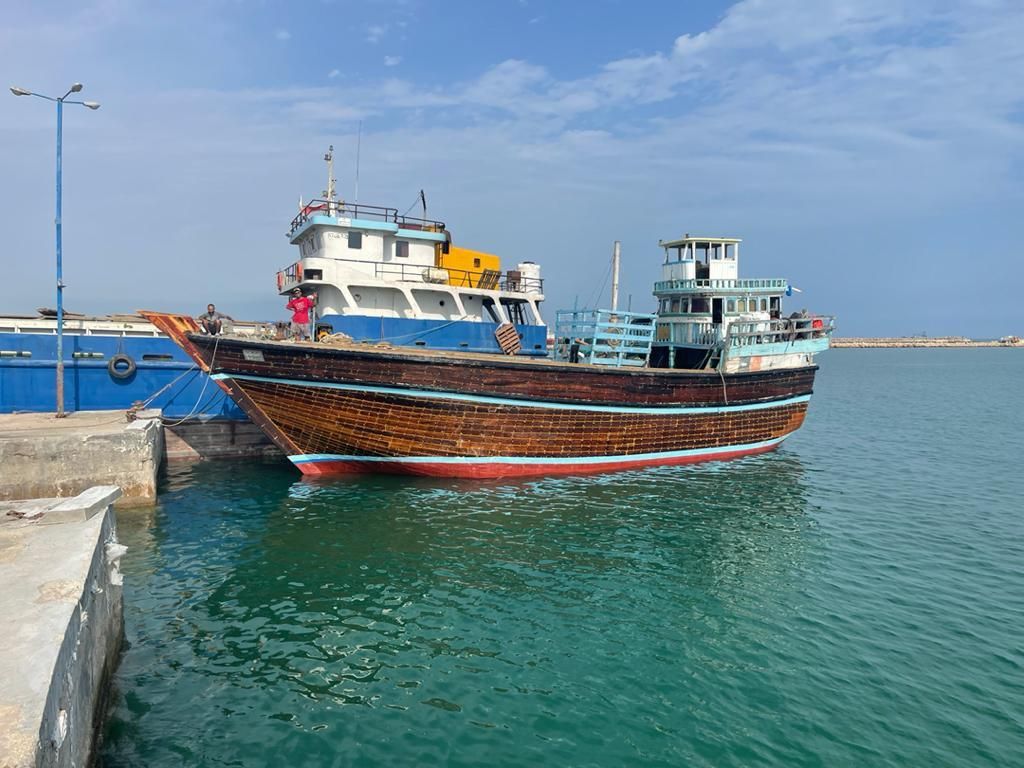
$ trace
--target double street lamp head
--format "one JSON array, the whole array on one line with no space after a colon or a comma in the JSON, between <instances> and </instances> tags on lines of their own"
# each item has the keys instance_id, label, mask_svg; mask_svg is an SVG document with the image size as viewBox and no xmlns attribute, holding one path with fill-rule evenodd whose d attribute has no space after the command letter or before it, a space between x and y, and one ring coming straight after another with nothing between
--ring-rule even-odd
<instances>
[{"instance_id":1,"label":"double street lamp head","mask_svg":"<svg viewBox=\"0 0 1024 768\"><path fill-rule=\"evenodd\" d=\"M83 84L79 83L74 83L62 97L58 99L38 94L23 88L15 86L10 86L10 91L16 96L37 96L46 100L63 102L66 97L72 93L77 93L81 92L83 88ZM82 102L75 101L66 103L80 104L92 110L98 109L101 105L97 102L92 101Z\"/></svg>"}]
</instances>

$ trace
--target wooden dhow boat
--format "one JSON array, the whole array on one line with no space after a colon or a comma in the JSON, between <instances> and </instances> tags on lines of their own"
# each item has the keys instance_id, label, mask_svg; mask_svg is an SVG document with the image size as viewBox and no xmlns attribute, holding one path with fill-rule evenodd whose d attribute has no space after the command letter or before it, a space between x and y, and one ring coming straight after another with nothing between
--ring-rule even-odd
<instances>
[{"instance_id":1,"label":"wooden dhow boat","mask_svg":"<svg viewBox=\"0 0 1024 768\"><path fill-rule=\"evenodd\" d=\"M199 334L192 318L147 312L146 316L174 339L211 375L305 475L380 472L483 478L591 472L729 458L769 451L802 425L812 392L816 365L725 371L726 351L715 369L688 370L453 352L334 343L267 341ZM597 354L601 335L620 358L625 333L611 334L629 313L616 313L591 337L574 344L576 359ZM826 337L788 327L759 343L786 346L828 343ZM625 326L647 330L649 346L651 325Z\"/></svg>"},{"instance_id":2,"label":"wooden dhow boat","mask_svg":"<svg viewBox=\"0 0 1024 768\"><path fill-rule=\"evenodd\" d=\"M829 348L833 318L799 312L783 318L782 301L794 289L783 279L739 279L738 272L739 239L686 236L660 244L665 253L661 280L655 284L658 313L644 314L616 310L618 243L614 252L612 309L557 312L553 345L540 356L531 329L542 328L536 296L516 290L502 294L487 288L473 288L492 305L509 304L495 319L491 353L462 348L491 347L457 334L441 349L428 330L404 337L407 347L338 332L332 323L317 327L325 336L319 342L203 335L191 317L153 312L141 313L173 339L208 373L304 473L390 472L445 476L496 477L589 472L730 458L771 450L803 424L815 378L814 354ZM342 279L321 263L326 257L316 251L295 267L302 286L326 293ZM427 269L401 275L402 285L419 281L436 290L433 273ZM356 223L338 218L316 226L352 228ZM526 315L535 316L535 327L515 322Z\"/></svg>"}]
</instances>

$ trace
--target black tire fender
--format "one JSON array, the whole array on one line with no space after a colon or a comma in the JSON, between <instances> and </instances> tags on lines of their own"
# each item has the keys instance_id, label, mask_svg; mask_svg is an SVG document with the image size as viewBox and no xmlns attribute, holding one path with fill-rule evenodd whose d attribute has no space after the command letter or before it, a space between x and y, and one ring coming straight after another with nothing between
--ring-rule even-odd
<instances>
[{"instance_id":1,"label":"black tire fender","mask_svg":"<svg viewBox=\"0 0 1024 768\"><path fill-rule=\"evenodd\" d=\"M137 369L136 361L129 355L124 353L118 353L111 357L108 363L108 372L112 378L122 380L127 379L134 375Z\"/></svg>"}]
</instances>

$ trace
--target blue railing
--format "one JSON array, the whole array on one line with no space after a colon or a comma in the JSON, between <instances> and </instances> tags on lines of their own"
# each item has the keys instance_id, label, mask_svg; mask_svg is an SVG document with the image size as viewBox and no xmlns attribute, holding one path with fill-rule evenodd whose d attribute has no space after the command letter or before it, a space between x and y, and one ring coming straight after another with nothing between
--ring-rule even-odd
<instances>
[{"instance_id":1,"label":"blue railing","mask_svg":"<svg viewBox=\"0 0 1024 768\"><path fill-rule=\"evenodd\" d=\"M618 367L628 366L641 367L646 365L649 357L656 315L652 314L605 310L563 310L556 312L555 333L555 343L552 355L554 359L567 362L577 362Z\"/></svg>"},{"instance_id":2,"label":"blue railing","mask_svg":"<svg viewBox=\"0 0 1024 768\"><path fill-rule=\"evenodd\" d=\"M786 291L789 282L785 279L675 279L655 282L655 293L671 291L702 290L757 291Z\"/></svg>"},{"instance_id":3,"label":"blue railing","mask_svg":"<svg viewBox=\"0 0 1024 768\"><path fill-rule=\"evenodd\" d=\"M734 322L730 324L725 341L726 347L741 347L775 343L784 343L817 339L830 339L834 330L835 320L834 316L798 316L766 321Z\"/></svg>"},{"instance_id":4,"label":"blue railing","mask_svg":"<svg viewBox=\"0 0 1024 768\"><path fill-rule=\"evenodd\" d=\"M289 236L314 216L319 215L334 217L379 221L396 224L401 228L437 232L445 231L445 224L440 221L402 215L394 208L322 199L316 199L305 205L290 223Z\"/></svg>"}]
</instances>

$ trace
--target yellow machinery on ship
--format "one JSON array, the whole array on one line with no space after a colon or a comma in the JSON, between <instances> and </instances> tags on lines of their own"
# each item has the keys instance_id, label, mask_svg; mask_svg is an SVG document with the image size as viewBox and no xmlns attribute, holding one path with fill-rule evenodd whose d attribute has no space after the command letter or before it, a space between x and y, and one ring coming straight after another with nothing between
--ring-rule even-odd
<instances>
[{"instance_id":1,"label":"yellow machinery on ship","mask_svg":"<svg viewBox=\"0 0 1024 768\"><path fill-rule=\"evenodd\" d=\"M445 249L439 244L436 254L436 266L446 271L448 284L460 287L495 289L500 274L500 258L496 255L450 245Z\"/></svg>"}]
</instances>

